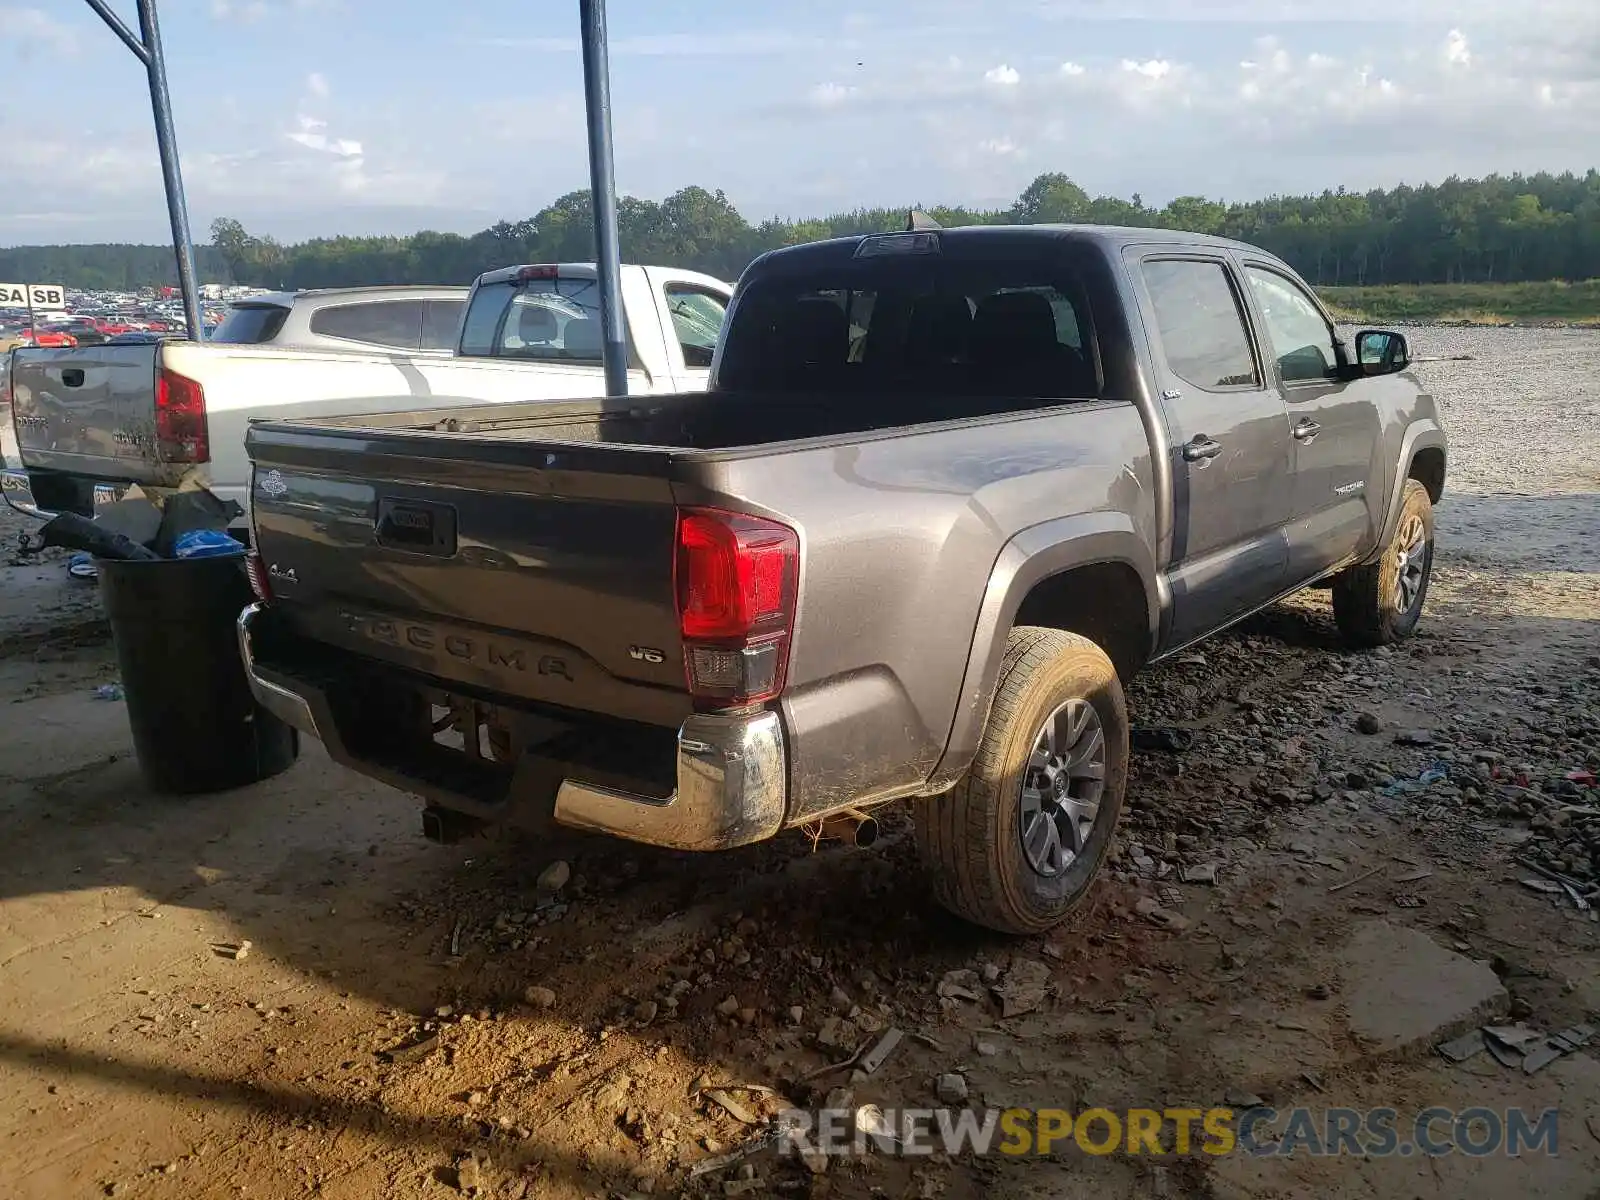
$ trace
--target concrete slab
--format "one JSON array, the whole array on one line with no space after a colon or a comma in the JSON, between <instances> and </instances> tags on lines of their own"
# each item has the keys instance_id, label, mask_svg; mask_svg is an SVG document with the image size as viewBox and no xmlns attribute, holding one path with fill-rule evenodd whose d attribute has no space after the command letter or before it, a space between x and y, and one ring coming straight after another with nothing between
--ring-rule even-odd
<instances>
[{"instance_id":1,"label":"concrete slab","mask_svg":"<svg viewBox=\"0 0 1600 1200\"><path fill-rule=\"evenodd\" d=\"M1490 967L1443 948L1422 932L1377 919L1356 926L1338 958L1351 1033L1373 1054L1395 1057L1429 1052L1434 1045L1504 1012L1509 996Z\"/></svg>"}]
</instances>

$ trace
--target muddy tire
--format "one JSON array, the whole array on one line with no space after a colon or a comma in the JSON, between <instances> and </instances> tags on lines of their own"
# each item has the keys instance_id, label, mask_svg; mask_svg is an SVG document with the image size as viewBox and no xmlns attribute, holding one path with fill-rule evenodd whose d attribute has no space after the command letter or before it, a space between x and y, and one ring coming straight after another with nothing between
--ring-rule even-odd
<instances>
[{"instance_id":1,"label":"muddy tire","mask_svg":"<svg viewBox=\"0 0 1600 1200\"><path fill-rule=\"evenodd\" d=\"M1116 670L1106 653L1087 638L1053 629L1024 626L1010 631L988 723L969 772L950 792L920 802L915 819L917 846L937 899L949 910L976 924L1006 933L1035 934L1059 924L1085 895L1109 848L1123 801L1128 765L1128 718Z\"/></svg>"},{"instance_id":2,"label":"muddy tire","mask_svg":"<svg viewBox=\"0 0 1600 1200\"><path fill-rule=\"evenodd\" d=\"M1332 601L1336 621L1344 638L1354 646L1368 648L1390 644L1408 637L1417 627L1426 600L1434 554L1434 520L1431 500L1425 486L1413 479L1407 479L1396 531L1377 562L1347 569L1334 579Z\"/></svg>"}]
</instances>

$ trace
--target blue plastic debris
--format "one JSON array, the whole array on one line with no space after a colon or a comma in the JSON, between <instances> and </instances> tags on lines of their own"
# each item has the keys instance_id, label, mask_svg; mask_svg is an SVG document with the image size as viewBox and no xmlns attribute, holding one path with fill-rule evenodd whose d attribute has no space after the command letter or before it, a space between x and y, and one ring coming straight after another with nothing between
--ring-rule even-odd
<instances>
[{"instance_id":1,"label":"blue plastic debris","mask_svg":"<svg viewBox=\"0 0 1600 1200\"><path fill-rule=\"evenodd\" d=\"M181 534L174 542L173 550L175 559L183 559L245 554L245 545L224 531L200 529Z\"/></svg>"}]
</instances>

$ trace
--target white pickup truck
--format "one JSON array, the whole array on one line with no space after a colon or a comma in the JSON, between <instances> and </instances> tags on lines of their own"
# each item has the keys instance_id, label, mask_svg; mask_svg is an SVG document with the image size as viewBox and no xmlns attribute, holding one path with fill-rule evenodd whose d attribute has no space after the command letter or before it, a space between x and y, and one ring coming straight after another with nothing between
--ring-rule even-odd
<instances>
[{"instance_id":1,"label":"white pickup truck","mask_svg":"<svg viewBox=\"0 0 1600 1200\"><path fill-rule=\"evenodd\" d=\"M590 397L604 392L597 277L594 264L547 264L504 268L478 277L470 293L453 355L165 341L159 344L13 350L9 377L16 457L0 477L7 502L32 511L80 511L117 498L129 484L173 488L198 468L214 492L247 508L250 465L243 440L250 420L355 415L391 410L400 396L414 396L420 409ZM663 267L627 265L621 275L628 335L630 396L703 390L732 285L705 275Z\"/></svg>"}]
</instances>

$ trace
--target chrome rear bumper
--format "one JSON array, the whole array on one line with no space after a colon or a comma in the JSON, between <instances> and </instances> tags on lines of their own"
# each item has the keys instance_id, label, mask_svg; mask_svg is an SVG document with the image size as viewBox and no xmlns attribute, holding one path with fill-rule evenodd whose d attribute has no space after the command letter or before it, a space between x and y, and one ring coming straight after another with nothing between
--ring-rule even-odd
<instances>
[{"instance_id":1,"label":"chrome rear bumper","mask_svg":"<svg viewBox=\"0 0 1600 1200\"><path fill-rule=\"evenodd\" d=\"M676 790L664 799L567 778L558 785L552 817L558 824L665 848L704 851L724 849L769 839L781 831L786 813L787 762L782 724L776 713L763 711L750 715L693 714L684 721L676 737ZM263 708L292 726L324 742L337 760L361 772L383 777L341 751L335 731L319 732L312 699L257 672L250 629L266 610L256 603L242 613L237 624L241 653L252 691Z\"/></svg>"},{"instance_id":2,"label":"chrome rear bumper","mask_svg":"<svg viewBox=\"0 0 1600 1200\"><path fill-rule=\"evenodd\" d=\"M13 508L26 514L42 518L49 518L57 515L54 511L40 507L34 496L30 476L26 470L8 468L0 471L0 490L4 495L4 501ZM92 502L95 509L121 500L129 485L122 484L97 483L92 485Z\"/></svg>"}]
</instances>

